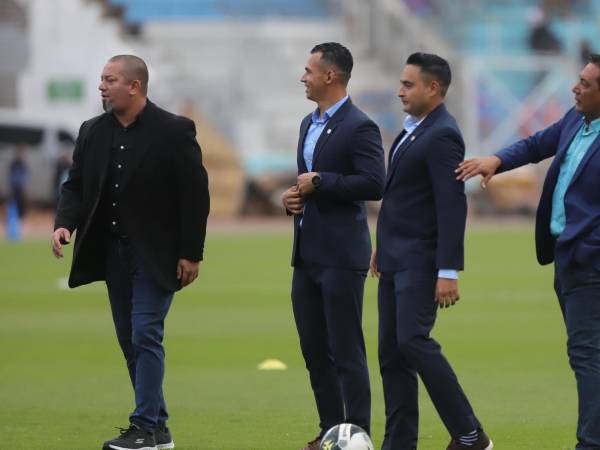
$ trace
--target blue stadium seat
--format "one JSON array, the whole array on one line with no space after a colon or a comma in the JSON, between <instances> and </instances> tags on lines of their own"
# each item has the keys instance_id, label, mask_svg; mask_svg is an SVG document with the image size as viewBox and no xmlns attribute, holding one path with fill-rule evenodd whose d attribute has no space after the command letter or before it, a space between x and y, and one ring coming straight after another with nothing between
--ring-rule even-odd
<instances>
[{"instance_id":1,"label":"blue stadium seat","mask_svg":"<svg viewBox=\"0 0 600 450\"><path fill-rule=\"evenodd\" d=\"M254 19L265 17L306 17L313 18L328 17L330 13L324 0L263 0L259 2L255 0L110 0L115 4L124 6L127 21L138 23L142 23L149 20L216 20L228 17Z\"/></svg>"}]
</instances>

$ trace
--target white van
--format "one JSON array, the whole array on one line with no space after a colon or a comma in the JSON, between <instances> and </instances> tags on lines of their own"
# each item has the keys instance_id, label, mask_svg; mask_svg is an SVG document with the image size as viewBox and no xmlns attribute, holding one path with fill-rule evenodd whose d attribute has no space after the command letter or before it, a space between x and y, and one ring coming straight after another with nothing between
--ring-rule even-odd
<instances>
[{"instance_id":1,"label":"white van","mask_svg":"<svg viewBox=\"0 0 600 450\"><path fill-rule=\"evenodd\" d=\"M9 185L9 166L15 155L15 149L19 144L24 144L27 150L26 155L26 162L29 169L29 180L27 186L27 198L30 203L42 205L51 205L55 200L57 188L55 184L56 165L59 159L65 152L72 153L77 133L76 126L66 124L54 119L26 117L14 110L0 110L0 200L7 200Z\"/></svg>"}]
</instances>

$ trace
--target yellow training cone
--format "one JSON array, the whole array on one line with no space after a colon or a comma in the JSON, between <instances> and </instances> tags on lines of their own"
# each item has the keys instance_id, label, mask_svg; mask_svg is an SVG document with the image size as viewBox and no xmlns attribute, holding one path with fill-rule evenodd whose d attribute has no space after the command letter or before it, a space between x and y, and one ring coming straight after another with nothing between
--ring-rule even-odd
<instances>
[{"instance_id":1,"label":"yellow training cone","mask_svg":"<svg viewBox=\"0 0 600 450\"><path fill-rule=\"evenodd\" d=\"M287 370L287 365L281 361L277 359L267 359L259 364L257 368L259 369L257 370Z\"/></svg>"}]
</instances>

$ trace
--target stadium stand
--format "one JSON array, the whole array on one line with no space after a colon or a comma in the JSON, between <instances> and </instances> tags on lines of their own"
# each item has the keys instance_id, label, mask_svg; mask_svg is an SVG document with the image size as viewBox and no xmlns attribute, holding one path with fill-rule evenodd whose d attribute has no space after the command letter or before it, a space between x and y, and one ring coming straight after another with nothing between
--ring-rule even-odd
<instances>
[{"instance_id":1,"label":"stadium stand","mask_svg":"<svg viewBox=\"0 0 600 450\"><path fill-rule=\"evenodd\" d=\"M413 12L432 21L456 50L464 53L485 55L489 53L519 55L528 54L528 34L533 12L538 8L544 11L550 20L550 26L564 46L564 51L577 51L581 39L597 39L598 29L597 18L600 11L600 2L585 0L567 0L563 3L568 5L563 14L553 12L546 2L538 0L491 0L484 2L478 2L471 0L458 0L451 2L440 0L430 0L424 3L429 6L425 9L420 3L413 0L404 0Z\"/></svg>"},{"instance_id":2,"label":"stadium stand","mask_svg":"<svg viewBox=\"0 0 600 450\"><path fill-rule=\"evenodd\" d=\"M123 6L125 20L141 21L144 36L135 45L152 63L161 83L153 86L154 97L165 103L193 104L196 110L231 142L243 161L245 171L251 178L265 173L295 170L295 152L300 119L315 106L306 100L299 80L310 50L316 43L332 40L346 42L346 28L340 15L333 15L330 2L323 0L296 2L281 0L269 0L258 2L246 0L211 1L172 0L168 1L110 0L115 4ZM393 102L397 76L387 77L374 58L363 58L356 51L357 64L350 87L354 98L372 98L373 83L385 88Z\"/></svg>"},{"instance_id":3,"label":"stadium stand","mask_svg":"<svg viewBox=\"0 0 600 450\"><path fill-rule=\"evenodd\" d=\"M271 17L305 17L324 18L330 15L325 3L318 0L291 1L281 0L265 0L258 2L254 0L172 0L168 1L158 0L112 0L113 3L123 6L126 12L126 20L134 22L146 22L150 20L218 20L234 17L249 19Z\"/></svg>"},{"instance_id":4,"label":"stadium stand","mask_svg":"<svg viewBox=\"0 0 600 450\"><path fill-rule=\"evenodd\" d=\"M97 69L114 52L134 52L149 61L151 72L151 99L173 111L192 110L220 139L242 164L236 176L259 177L266 173L294 171L299 122L315 105L304 98L304 90L299 81L308 53L314 44L327 41L346 42L356 58L350 89L353 99L378 122L387 147L400 128L403 119L401 104L396 98L399 74L407 55L417 50L439 53L450 59L455 77L447 101L462 127L468 150L489 151L553 120L570 102L569 86L577 71L579 38L597 42L597 30L594 22L600 2L576 0L576 12L552 14L551 28L564 45L560 56L532 57L528 45L531 9L539 3L533 0L448 1L436 0L308 0L301 2L290 0L100 0L31 0L29 8L32 21L30 64L22 77L19 90L20 108L52 111L78 119L91 116L97 112ZM78 102L50 101L44 91L48 78L63 83L62 73L69 73L82 84L85 93Z\"/></svg>"}]
</instances>

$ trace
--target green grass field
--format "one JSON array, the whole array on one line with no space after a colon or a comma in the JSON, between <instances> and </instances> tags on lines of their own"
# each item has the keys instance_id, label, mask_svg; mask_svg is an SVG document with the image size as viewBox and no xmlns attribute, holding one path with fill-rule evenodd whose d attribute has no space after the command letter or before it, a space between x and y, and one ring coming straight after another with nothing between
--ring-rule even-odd
<instances>
[{"instance_id":1,"label":"green grass field","mask_svg":"<svg viewBox=\"0 0 600 450\"><path fill-rule=\"evenodd\" d=\"M231 236L212 233L207 240L205 261L198 282L177 295L168 319L166 332L167 368L165 389L175 441L179 450L296 450L317 433L316 412L293 321L289 296L291 275L289 234ZM61 289L59 279L67 275L70 260L55 261L46 242L30 242L15 244L0 243L0 448L14 450L99 450L102 442L116 434L114 427L125 426L132 406L132 394L122 357L114 336L104 285L96 284L70 291ZM540 268L535 261L531 228L471 229L467 233L466 271L461 277L461 302L451 309L440 311L434 335L441 342L482 422L500 450L573 449L575 440L576 404L575 382L566 360L564 327L552 288L552 268ZM373 438L377 449L381 442L385 420L377 358L376 280L367 278L364 322L373 392ZM424 389L421 390L420 450L444 450L449 439ZM256 366L266 358L279 358L289 366L287 371L259 371Z\"/></svg>"}]
</instances>

